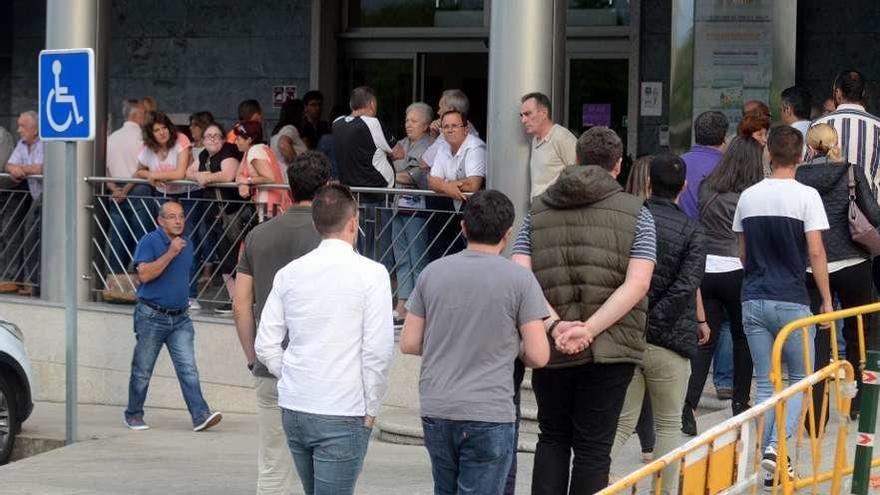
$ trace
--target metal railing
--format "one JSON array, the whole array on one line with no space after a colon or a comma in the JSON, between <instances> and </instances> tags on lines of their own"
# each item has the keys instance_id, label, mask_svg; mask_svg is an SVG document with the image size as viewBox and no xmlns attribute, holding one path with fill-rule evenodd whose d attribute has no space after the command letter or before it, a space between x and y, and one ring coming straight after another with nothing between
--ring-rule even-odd
<instances>
[{"instance_id":1,"label":"metal railing","mask_svg":"<svg viewBox=\"0 0 880 495\"><path fill-rule=\"evenodd\" d=\"M38 296L40 287L41 225L42 202L31 195L28 182L34 182L38 188L42 186L43 175L30 175L27 180L15 181L9 174L4 173L0 175L0 293L33 296Z\"/></svg>"},{"instance_id":2,"label":"metal railing","mask_svg":"<svg viewBox=\"0 0 880 495\"><path fill-rule=\"evenodd\" d=\"M351 188L359 201L360 230L357 248L361 254L385 265L392 277L394 297L407 298L421 269L430 261L464 248L464 240L460 230L458 214L451 208L451 201L433 192L407 189ZM146 233L155 230L158 208L169 196L157 192L145 180L90 177L85 180L93 186L91 260L93 291L96 300L115 302L133 302L137 283L131 263L137 241ZM189 181L174 181L169 184L188 186L189 192L173 196L183 204L186 215L186 234L193 243L196 260L190 279L190 295L201 304L216 308L232 302L226 285L237 264L241 244L250 230L266 212L266 206L238 197L236 183L215 183L197 190L199 184ZM134 189L125 197L115 198L106 184L132 184ZM271 184L258 187L288 189L286 185ZM401 197L410 204L418 207L401 206Z\"/></svg>"},{"instance_id":3,"label":"metal railing","mask_svg":"<svg viewBox=\"0 0 880 495\"><path fill-rule=\"evenodd\" d=\"M679 492L687 494L720 493L758 493L760 462L763 454L762 439L766 415L772 411L778 436L778 464L773 476L772 493L788 494L807 489L814 494L841 493L843 476L855 473L852 493L864 493L857 487L866 488L866 472L880 464L880 459L870 459L870 450L861 466L848 461L847 454L851 448L864 449L864 438L873 438L873 424L876 419L876 394L869 397L863 391L861 423L870 423L870 432L860 423L857 439L848 438L851 400L857 393L853 364L838 358L836 338L836 320L855 317L857 321L860 352L859 370L865 371L866 355L863 317L880 311L880 303L818 315L790 322L778 334L773 344L770 379L775 391L773 396L743 413L713 427L701 435L644 467L624 477L602 491L600 495L609 495L629 492L634 493L652 483L651 493L663 493L664 488L679 482ZM797 330L828 323L818 331L831 331L831 355L829 364L814 373L810 350L814 344L806 331L800 331L807 377L783 389L782 349L789 336ZM797 425L789 438L784 434L786 413L790 400L802 399ZM665 480L662 475L664 469L675 464L681 467L679 479ZM821 386L818 412L813 401L814 389ZM787 475L789 458L795 470L792 479Z\"/></svg>"}]
</instances>

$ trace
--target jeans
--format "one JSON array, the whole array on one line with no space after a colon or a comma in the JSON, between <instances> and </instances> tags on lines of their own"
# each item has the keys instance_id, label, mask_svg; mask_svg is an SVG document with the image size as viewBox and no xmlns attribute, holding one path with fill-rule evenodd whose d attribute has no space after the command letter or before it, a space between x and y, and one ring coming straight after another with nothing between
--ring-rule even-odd
<instances>
[{"instance_id":1,"label":"jeans","mask_svg":"<svg viewBox=\"0 0 880 495\"><path fill-rule=\"evenodd\" d=\"M718 332L718 339L712 365L713 377L713 383L716 390L722 388L733 389L733 346L730 326L730 322L725 318L722 322Z\"/></svg>"},{"instance_id":2,"label":"jeans","mask_svg":"<svg viewBox=\"0 0 880 495\"><path fill-rule=\"evenodd\" d=\"M42 206L41 199L33 200L24 221L24 233L22 251L24 272L22 278L23 282L30 285L39 285L41 277L40 269L41 249L40 245L41 235L41 225L42 221L41 212Z\"/></svg>"},{"instance_id":3,"label":"jeans","mask_svg":"<svg viewBox=\"0 0 880 495\"><path fill-rule=\"evenodd\" d=\"M771 367L771 356L774 340L785 325L795 320L811 316L810 308L802 304L771 300L749 300L742 303L743 324L754 366L757 384L757 403L761 403L771 397L774 390L769 378ZM790 334L783 347L782 360L788 371L788 383L792 384L806 377L806 364L804 357L802 329L798 329ZM785 434L788 439L796 430L801 412L802 394L791 398L786 405ZM778 433L775 427L775 410L771 409L765 414L762 449L771 446L776 447L778 442ZM815 334L815 327L808 327L807 342L813 343ZM813 360L814 349L812 345L808 345L809 360Z\"/></svg>"},{"instance_id":4,"label":"jeans","mask_svg":"<svg viewBox=\"0 0 880 495\"><path fill-rule=\"evenodd\" d=\"M725 314L729 318L733 347L734 391L733 401L744 404L749 402L753 367L747 339L743 331L742 305L740 297L743 274L742 270L720 273L706 273L701 284L701 291L708 324L711 330L709 341L699 347L691 362L692 370L684 406L691 409L696 409L703 391L720 333L716 330L720 328Z\"/></svg>"},{"instance_id":5,"label":"jeans","mask_svg":"<svg viewBox=\"0 0 880 495\"><path fill-rule=\"evenodd\" d=\"M394 267L394 253L392 249L392 212L384 201L367 201L362 198L360 204L361 211L359 217L359 221L362 234L358 236L357 247L359 253L373 260L383 264L390 273Z\"/></svg>"},{"instance_id":6,"label":"jeans","mask_svg":"<svg viewBox=\"0 0 880 495\"><path fill-rule=\"evenodd\" d=\"M397 277L398 299L408 299L415 286L415 282L427 262L428 257L426 252L427 240L426 218L420 215L398 212L392 222L394 257L397 263Z\"/></svg>"},{"instance_id":7,"label":"jeans","mask_svg":"<svg viewBox=\"0 0 880 495\"><path fill-rule=\"evenodd\" d=\"M668 349L647 343L642 365L635 368L635 372L627 390L625 399L618 423L612 454L613 459L630 438L642 410L643 401L646 391L650 398L656 432L655 458L661 457L681 444L681 413L690 374L690 360ZM675 462L662 471L662 494L677 493L674 489L678 478L679 464Z\"/></svg>"},{"instance_id":8,"label":"jeans","mask_svg":"<svg viewBox=\"0 0 880 495\"><path fill-rule=\"evenodd\" d=\"M125 201L118 203L110 197L106 199L107 209L109 216L109 225L108 240L105 251L108 262L109 273L122 273L126 271L134 252L135 246L144 235L154 229L154 220L156 213L155 204L153 200L153 192L149 186L143 185L137 185L131 189ZM138 207L142 200L146 203L142 207Z\"/></svg>"},{"instance_id":9,"label":"jeans","mask_svg":"<svg viewBox=\"0 0 880 495\"><path fill-rule=\"evenodd\" d=\"M514 423L498 423L475 421L458 421L427 417L422 417L425 445L428 451L431 461L435 495L477 494L482 495L502 495L512 459L515 454Z\"/></svg>"},{"instance_id":10,"label":"jeans","mask_svg":"<svg viewBox=\"0 0 880 495\"><path fill-rule=\"evenodd\" d=\"M607 486L611 461L610 455L627 388L633 376L635 366L629 363L603 364L590 363L567 368L533 370L532 381L538 407L539 435L534 460L532 495L593 494Z\"/></svg>"},{"instance_id":11,"label":"jeans","mask_svg":"<svg viewBox=\"0 0 880 495\"><path fill-rule=\"evenodd\" d=\"M356 484L367 451L371 430L363 426L364 417L334 416L310 414L282 408L282 421L289 448L294 460L294 464L306 495L339 495L354 494Z\"/></svg>"},{"instance_id":12,"label":"jeans","mask_svg":"<svg viewBox=\"0 0 880 495\"><path fill-rule=\"evenodd\" d=\"M278 405L277 378L255 376L257 407L257 414L259 433L257 495L286 495L293 491L295 480L293 472L293 463L286 444L286 438L282 422L281 409Z\"/></svg>"},{"instance_id":13,"label":"jeans","mask_svg":"<svg viewBox=\"0 0 880 495\"><path fill-rule=\"evenodd\" d=\"M210 414L210 410L202 395L194 351L194 327L188 314L173 316L164 315L139 302L134 309L134 329L136 340L133 356L129 390L128 406L125 412L126 418L144 415L143 407L156 360L163 345L167 347L179 381L182 393L194 426L201 424Z\"/></svg>"}]
</instances>

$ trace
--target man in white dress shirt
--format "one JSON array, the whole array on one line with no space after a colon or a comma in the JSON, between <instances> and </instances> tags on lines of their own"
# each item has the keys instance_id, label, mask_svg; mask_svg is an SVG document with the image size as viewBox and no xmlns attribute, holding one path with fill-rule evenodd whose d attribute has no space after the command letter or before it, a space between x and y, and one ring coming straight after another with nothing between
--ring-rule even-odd
<instances>
[{"instance_id":1,"label":"man in white dress shirt","mask_svg":"<svg viewBox=\"0 0 880 495\"><path fill-rule=\"evenodd\" d=\"M317 192L312 204L312 219L322 241L315 250L293 261L278 271L261 316L255 347L257 357L279 381L278 392L283 424L295 465L306 494L353 494L366 452L373 422L387 391L387 377L394 345L390 276L382 265L355 253L354 246L358 231L357 203L347 186L331 183ZM290 337L286 350L281 346L286 336Z\"/></svg>"}]
</instances>

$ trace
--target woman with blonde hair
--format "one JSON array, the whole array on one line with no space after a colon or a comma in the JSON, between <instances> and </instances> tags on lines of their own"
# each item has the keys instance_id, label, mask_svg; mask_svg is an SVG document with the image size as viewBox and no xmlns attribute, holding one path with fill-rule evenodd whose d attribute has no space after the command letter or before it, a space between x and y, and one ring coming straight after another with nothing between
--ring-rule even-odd
<instances>
[{"instance_id":1,"label":"woman with blonde hair","mask_svg":"<svg viewBox=\"0 0 880 495\"><path fill-rule=\"evenodd\" d=\"M850 193L849 189L850 173L854 182L855 203L875 228L880 224L880 211L862 167L847 163L842 157L838 147L838 134L833 126L823 123L812 126L808 131L806 139L809 161L797 167L796 180L814 188L819 192L827 215L830 228L822 233L827 256L830 287L833 296L837 298L844 308L859 306L873 302L872 267L870 254L852 240L849 228ZM856 318L846 318L843 329L847 359L857 370L859 363L859 347ZM817 331L815 338L815 361L818 366L830 360L830 331ZM812 311L817 315L821 299L812 275L808 273L807 284L811 300ZM867 335L876 335L878 319L870 316L866 319ZM821 386L814 390L814 399L818 412L823 396ZM855 417L859 410L860 392L851 404L851 416ZM857 378L861 392L861 375L857 373Z\"/></svg>"}]
</instances>

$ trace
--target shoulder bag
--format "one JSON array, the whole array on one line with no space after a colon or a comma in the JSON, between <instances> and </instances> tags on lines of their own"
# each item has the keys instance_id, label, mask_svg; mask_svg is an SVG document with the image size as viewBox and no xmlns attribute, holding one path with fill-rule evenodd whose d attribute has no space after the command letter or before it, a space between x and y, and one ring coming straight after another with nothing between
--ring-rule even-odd
<instances>
[{"instance_id":1,"label":"shoulder bag","mask_svg":"<svg viewBox=\"0 0 880 495\"><path fill-rule=\"evenodd\" d=\"M848 171L848 183L849 201L848 220L851 237L853 241L869 253L872 257L880 255L880 234L856 204L856 192L854 174L854 165L850 164Z\"/></svg>"}]
</instances>

